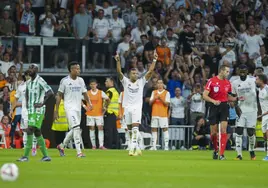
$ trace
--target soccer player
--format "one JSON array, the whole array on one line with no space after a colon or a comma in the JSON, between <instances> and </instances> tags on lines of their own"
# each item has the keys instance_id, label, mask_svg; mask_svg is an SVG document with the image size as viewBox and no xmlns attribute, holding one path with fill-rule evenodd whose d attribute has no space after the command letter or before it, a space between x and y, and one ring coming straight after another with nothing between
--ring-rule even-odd
<instances>
[{"instance_id":1,"label":"soccer player","mask_svg":"<svg viewBox=\"0 0 268 188\"><path fill-rule=\"evenodd\" d=\"M27 141L23 157L22 157L17 161L23 162L28 161L29 154L31 149L32 149L33 138L33 134L34 134L37 140L37 142L43 155L42 161L51 161L50 157L48 157L48 153L46 147L44 139L41 132L41 128L43 121L45 113L47 100L54 95L54 94L50 86L46 83L44 79L37 74L38 72L38 65L34 64L31 64L28 69L31 79L26 82L26 102L28 113L28 120L27 137Z\"/></svg>"},{"instance_id":2,"label":"soccer player","mask_svg":"<svg viewBox=\"0 0 268 188\"><path fill-rule=\"evenodd\" d=\"M26 105L26 95L25 97L26 91L26 81L30 80L31 78L29 74L29 71L27 70L22 77L18 82L18 87L16 91L14 104L13 102L11 108L12 110L10 111L14 111L14 110L17 106L21 106L22 108L20 127L22 129L23 133L23 141L24 147L26 147L27 139L27 131L26 133L28 126L28 113ZM37 155L36 154L36 147L37 141L35 136L33 135L32 155L33 156ZM17 102L21 99L21 103ZM19 81L20 81L22 82L19 83Z\"/></svg>"},{"instance_id":3,"label":"soccer player","mask_svg":"<svg viewBox=\"0 0 268 188\"><path fill-rule=\"evenodd\" d=\"M227 100L234 101L237 99L227 94L232 92L231 83L227 79L230 72L230 68L225 65L221 65L219 70L219 74L209 79L206 85L204 90L203 95L204 100L210 103L209 110L209 115L208 119L211 126L211 140L213 144L214 150L213 155L213 159L225 160L224 153L226 147L227 139L227 135L226 131L228 122L227 119L229 115L229 107L227 103L229 101ZM220 139L221 144L220 149L220 157L218 157L218 145L217 141L218 141L217 133L218 127L216 126L220 123L221 132Z\"/></svg>"},{"instance_id":4,"label":"soccer player","mask_svg":"<svg viewBox=\"0 0 268 188\"><path fill-rule=\"evenodd\" d=\"M88 95L94 107L92 110L88 110L88 108L83 103L83 107L88 111L86 111L87 119L87 127L88 125L90 130L89 133L92 146L92 149L96 149L95 129L95 124L98 128L99 150L100 149L107 149L103 146L104 142L103 122L103 114L106 110L105 103L109 103L110 101L109 97L101 90L96 89L98 85L96 79L91 79L89 84L91 89L87 92Z\"/></svg>"},{"instance_id":5,"label":"soccer player","mask_svg":"<svg viewBox=\"0 0 268 188\"><path fill-rule=\"evenodd\" d=\"M236 147L237 155L236 160L242 160L242 143L243 131L245 127L247 130L248 137L249 143L249 149L251 160L255 160L256 158L254 151L255 142L256 140L255 133L255 129L257 121L257 99L256 88L255 77L246 75L248 74L248 70L247 66L243 64L239 66L239 74L240 78L232 82L232 94L236 95L238 99L238 105L242 112L240 116L240 117L237 118L236 123Z\"/></svg>"},{"instance_id":6,"label":"soccer player","mask_svg":"<svg viewBox=\"0 0 268 188\"><path fill-rule=\"evenodd\" d=\"M262 117L262 129L264 136L264 138L266 142L267 153L266 157L263 158L264 161L268 161L268 143L267 145L268 137L268 87L267 82L268 80L266 75L262 74L261 74L256 77L256 83L259 88L259 93L258 95L261 108L262 112L262 115L258 118Z\"/></svg>"},{"instance_id":7,"label":"soccer player","mask_svg":"<svg viewBox=\"0 0 268 188\"><path fill-rule=\"evenodd\" d=\"M169 150L168 146L169 142L168 123L168 109L170 102L170 93L166 90L164 88L164 84L162 79L158 79L157 83L157 87L158 89L153 91L150 100L150 105L152 105L152 117L151 121L152 133L152 140L153 138L152 145L152 150L156 150L157 133L157 129L160 128L163 130L164 140L164 150Z\"/></svg>"},{"instance_id":8,"label":"soccer player","mask_svg":"<svg viewBox=\"0 0 268 188\"><path fill-rule=\"evenodd\" d=\"M81 134L80 130L81 114L81 107L82 95L89 106L87 110L92 110L92 105L90 100L87 94L87 90L83 78L79 77L80 73L80 66L77 62L73 61L68 64L69 75L65 77L61 80L57 95L56 96L56 107L54 113L54 119L57 120L59 116L58 113L59 105L62 98L64 98L64 106L66 114L66 117L68 121L70 131L67 134L63 142L59 145L57 147L60 153L60 156L65 156L64 149L67 146L71 139L74 139L74 141L77 153L77 157L80 158L85 157L81 150Z\"/></svg>"},{"instance_id":9,"label":"soccer player","mask_svg":"<svg viewBox=\"0 0 268 188\"><path fill-rule=\"evenodd\" d=\"M124 88L124 94L122 106L125 109L124 114L125 120L127 125L132 125L131 147L129 151L129 155L132 156L141 155L141 151L138 146L137 139L138 141L139 129L139 125L141 122L142 112L143 96L143 92L144 86L150 78L154 70L158 56L155 51L154 54L154 58L152 63L148 71L145 75L138 79L138 73L137 69L131 69L129 74L129 78L125 77L121 70L121 66L120 59L119 55L114 56L117 63L117 70L119 77L120 80Z\"/></svg>"}]
</instances>

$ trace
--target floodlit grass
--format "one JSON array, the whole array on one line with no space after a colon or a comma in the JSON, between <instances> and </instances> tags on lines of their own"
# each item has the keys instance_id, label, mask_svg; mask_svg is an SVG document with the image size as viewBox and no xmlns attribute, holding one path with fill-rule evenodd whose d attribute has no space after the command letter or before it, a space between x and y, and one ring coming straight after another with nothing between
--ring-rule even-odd
<instances>
[{"instance_id":1,"label":"floodlit grass","mask_svg":"<svg viewBox=\"0 0 268 188\"><path fill-rule=\"evenodd\" d=\"M90 188L94 187L117 188L126 188L133 187L138 188L153 187L170 188L168 187L185 188L267 188L267 177L268 163L261 160L265 154L264 152L257 152L257 161L250 161L248 152L244 152L244 157L243 161L234 161L233 158L237 155L234 151L226 153L227 161L212 160L211 151L144 151L142 157L129 157L126 151L121 151L110 150L104 151L94 150L85 150L86 158L78 159L74 150L66 150L66 157L59 157L58 150L50 149L49 153L52 159L52 162L39 162L42 156L39 149L37 157L31 157L29 162L20 163L14 162L18 165L20 172L20 176L16 182L4 182L0 180L0 188L68 188L85 187ZM23 150L0 150L0 163L1 167L5 163L13 162L22 155Z\"/></svg>"}]
</instances>

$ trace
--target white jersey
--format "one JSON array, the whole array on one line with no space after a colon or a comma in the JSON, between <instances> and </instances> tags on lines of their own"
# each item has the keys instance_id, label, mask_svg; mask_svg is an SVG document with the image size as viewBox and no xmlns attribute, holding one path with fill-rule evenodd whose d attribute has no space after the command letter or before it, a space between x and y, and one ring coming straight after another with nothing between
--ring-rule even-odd
<instances>
[{"instance_id":1,"label":"white jersey","mask_svg":"<svg viewBox=\"0 0 268 188\"><path fill-rule=\"evenodd\" d=\"M244 81L243 81L240 79L238 79L232 82L232 93L236 94L239 97L237 98L243 97L246 99L243 101L239 101L238 104L243 113L252 112L256 112L257 110L257 100L256 89L255 78L251 76L247 76L246 80Z\"/></svg>"},{"instance_id":2,"label":"white jersey","mask_svg":"<svg viewBox=\"0 0 268 188\"><path fill-rule=\"evenodd\" d=\"M79 77L77 77L74 81L69 75L61 80L60 85L58 91L62 93L63 93L64 99L64 105L65 111L81 111L81 101L83 98L82 94L87 92L86 86L84 81L83 78Z\"/></svg>"},{"instance_id":3,"label":"white jersey","mask_svg":"<svg viewBox=\"0 0 268 188\"><path fill-rule=\"evenodd\" d=\"M268 112L268 85L264 85L266 86L262 89L259 89L259 99L262 112L263 115L264 113ZM267 114L266 116L263 117L265 117L268 116Z\"/></svg>"},{"instance_id":4,"label":"white jersey","mask_svg":"<svg viewBox=\"0 0 268 188\"><path fill-rule=\"evenodd\" d=\"M28 116L28 113L26 103L26 96L25 98L26 94L25 96L26 92L26 82L22 82L24 83L21 83L18 87L16 91L15 98L16 96L17 100L21 100L22 106L22 112L21 114L23 118Z\"/></svg>"},{"instance_id":5,"label":"white jersey","mask_svg":"<svg viewBox=\"0 0 268 188\"><path fill-rule=\"evenodd\" d=\"M131 108L142 109L143 101L143 94L144 86L147 82L145 76L144 76L140 78L134 83L132 83L129 79L124 76L122 80L121 81L124 88L124 94L122 106L124 108Z\"/></svg>"}]
</instances>

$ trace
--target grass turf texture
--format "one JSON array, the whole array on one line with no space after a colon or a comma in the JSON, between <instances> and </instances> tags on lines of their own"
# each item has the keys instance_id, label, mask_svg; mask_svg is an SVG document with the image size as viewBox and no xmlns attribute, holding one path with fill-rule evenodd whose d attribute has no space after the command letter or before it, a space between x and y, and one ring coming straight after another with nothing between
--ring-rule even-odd
<instances>
[{"instance_id":1,"label":"grass turf texture","mask_svg":"<svg viewBox=\"0 0 268 188\"><path fill-rule=\"evenodd\" d=\"M96 150L85 150L86 158L76 158L76 154L74 150L66 150L66 157L60 157L57 150L50 149L48 154L52 157L52 162L40 162L41 156L40 149L36 157L30 157L30 161L22 163L14 162L19 166L20 175L17 181L13 182L4 182L0 180L0 188L53 188L98 187L110 188L149 187L157 187L166 188L170 187L193 188L197 187L200 188L261 188L267 187L267 176L268 162L261 161L265 154L264 152L257 152L257 161L249 161L249 152L243 152L244 156L243 161L234 161L233 159L236 155L235 151L226 152L227 161L212 160L212 151L144 151L143 156L137 157L131 157L127 155L127 151L118 151L108 150L104 151ZM21 156L24 150L0 150L0 163L1 167L5 163L13 162Z\"/></svg>"}]
</instances>

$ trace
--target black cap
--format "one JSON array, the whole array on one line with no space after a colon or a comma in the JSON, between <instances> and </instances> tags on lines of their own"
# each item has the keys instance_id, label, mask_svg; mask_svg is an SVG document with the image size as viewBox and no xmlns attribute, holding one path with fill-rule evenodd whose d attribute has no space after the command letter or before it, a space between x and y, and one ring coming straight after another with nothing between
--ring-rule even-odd
<instances>
[{"instance_id":1,"label":"black cap","mask_svg":"<svg viewBox=\"0 0 268 188\"><path fill-rule=\"evenodd\" d=\"M248 70L248 69L247 65L243 64L242 63L239 67L240 70Z\"/></svg>"}]
</instances>

